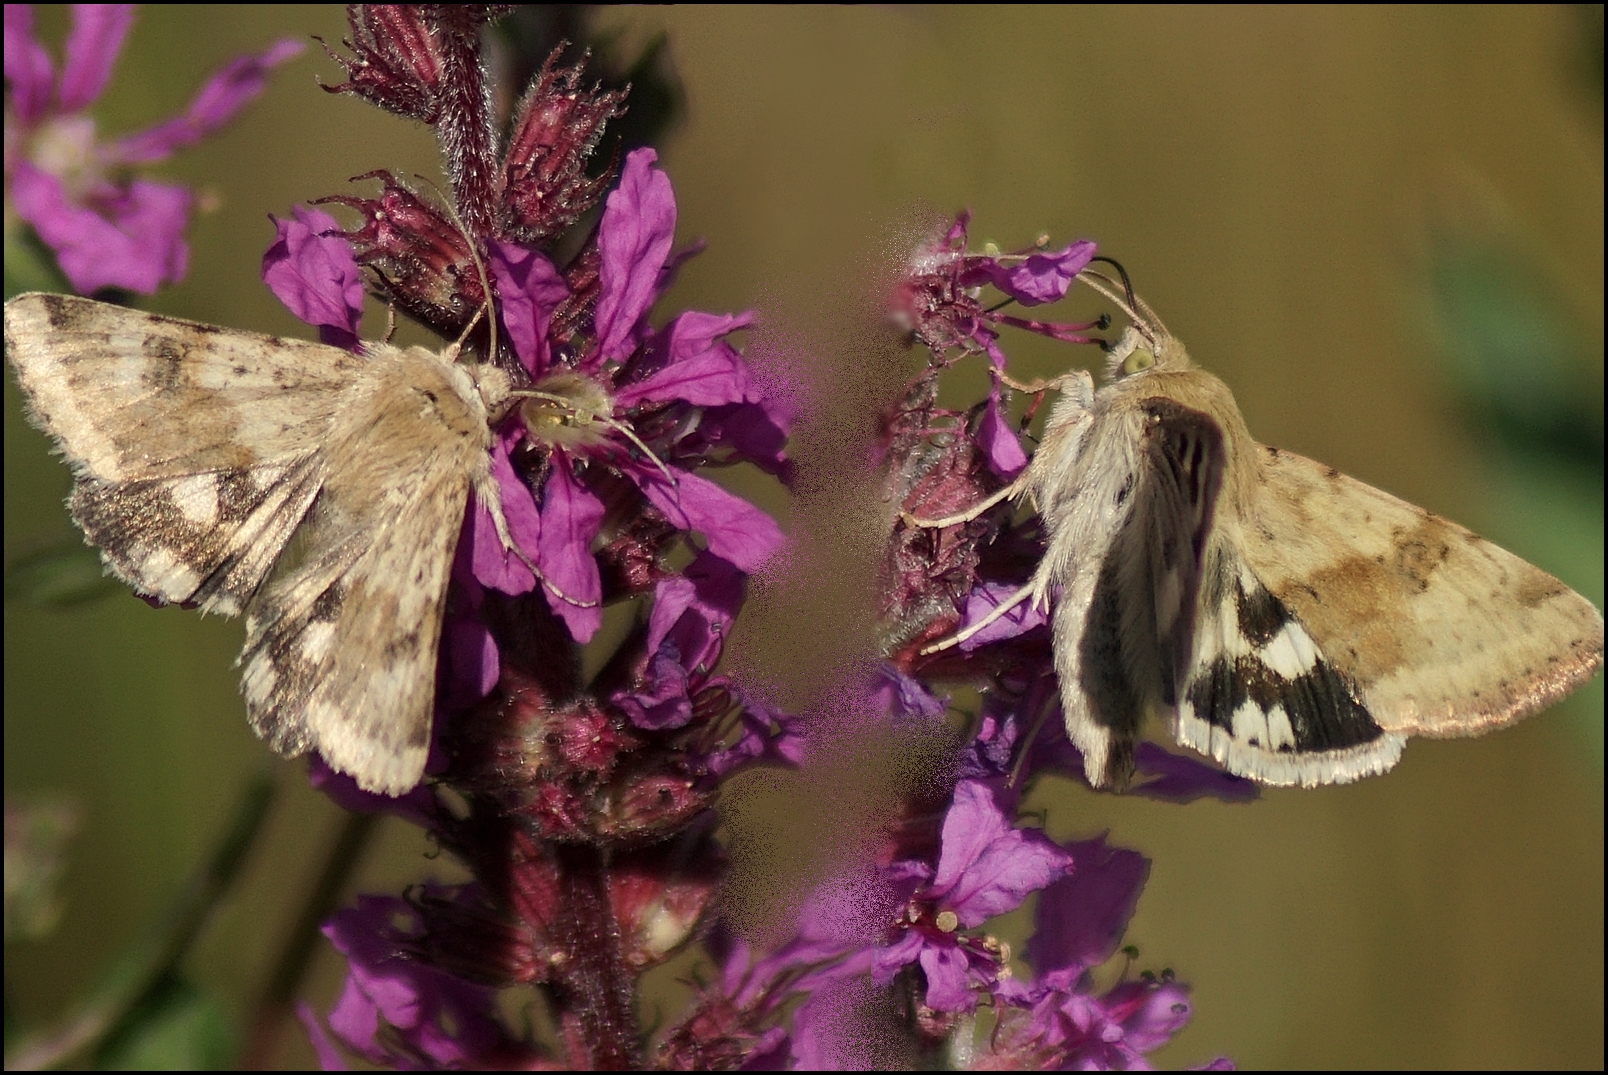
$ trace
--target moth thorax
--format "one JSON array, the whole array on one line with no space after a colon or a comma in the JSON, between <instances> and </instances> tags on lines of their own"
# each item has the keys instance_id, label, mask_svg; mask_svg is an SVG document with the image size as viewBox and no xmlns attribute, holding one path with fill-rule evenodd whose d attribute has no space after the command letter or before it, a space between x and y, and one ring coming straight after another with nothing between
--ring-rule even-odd
<instances>
[{"instance_id":1,"label":"moth thorax","mask_svg":"<svg viewBox=\"0 0 1608 1075\"><path fill-rule=\"evenodd\" d=\"M538 443L567 448L597 447L605 443L614 408L613 400L603 386L593 379L572 371L552 373L519 395L526 396L520 406L520 415L531 438Z\"/></svg>"}]
</instances>

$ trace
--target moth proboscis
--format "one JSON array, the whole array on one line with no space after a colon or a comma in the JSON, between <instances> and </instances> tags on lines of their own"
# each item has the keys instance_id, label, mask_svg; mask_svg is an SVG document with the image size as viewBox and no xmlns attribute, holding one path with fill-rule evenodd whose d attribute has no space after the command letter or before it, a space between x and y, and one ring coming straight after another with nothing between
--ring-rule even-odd
<instances>
[{"instance_id":1,"label":"moth proboscis","mask_svg":"<svg viewBox=\"0 0 1608 1075\"><path fill-rule=\"evenodd\" d=\"M68 503L73 517L114 574L143 594L225 615L246 614L242 687L252 727L279 752L290 757L313 749L366 790L400 795L421 781L430 744L438 649L450 570L471 490L490 511L506 548L512 548L490 467L491 421L510 397L509 378L497 367L459 362L455 353L368 343L361 352L196 323L71 296L26 293L5 304L5 344L35 424L52 437L77 479ZM297 553L283 555L296 535Z\"/></svg>"},{"instance_id":2,"label":"moth proboscis","mask_svg":"<svg viewBox=\"0 0 1608 1075\"><path fill-rule=\"evenodd\" d=\"M1409 736L1468 737L1513 723L1558 701L1596 675L1603 658L1603 619L1595 606L1550 575L1457 525L1314 461L1254 442L1226 384L1195 365L1150 308L1099 273L1086 270L1079 278L1122 307L1132 322L1109 352L1109 380L1097 391L1087 372L1067 375L1037 451L1019 478L979 508L1007 497L1030 496L1045 524L1047 548L1029 583L988 618L1023 600L1052 606L1053 650L1066 726L1093 786L1127 783L1141 721L1153 711L1168 720L1179 743L1209 755L1235 774L1274 785L1344 783L1393 768ZM986 625L987 620L925 651L946 647Z\"/></svg>"}]
</instances>

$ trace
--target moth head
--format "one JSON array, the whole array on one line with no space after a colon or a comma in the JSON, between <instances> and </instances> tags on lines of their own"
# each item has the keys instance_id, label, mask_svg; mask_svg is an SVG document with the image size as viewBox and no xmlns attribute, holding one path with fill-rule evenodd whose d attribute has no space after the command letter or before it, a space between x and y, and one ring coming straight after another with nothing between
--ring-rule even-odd
<instances>
[{"instance_id":1,"label":"moth head","mask_svg":"<svg viewBox=\"0 0 1608 1075\"><path fill-rule=\"evenodd\" d=\"M1154 369L1175 370L1189 367L1189 360L1180 342L1158 326L1130 324L1109 350L1107 358L1109 379L1115 382L1143 374Z\"/></svg>"}]
</instances>

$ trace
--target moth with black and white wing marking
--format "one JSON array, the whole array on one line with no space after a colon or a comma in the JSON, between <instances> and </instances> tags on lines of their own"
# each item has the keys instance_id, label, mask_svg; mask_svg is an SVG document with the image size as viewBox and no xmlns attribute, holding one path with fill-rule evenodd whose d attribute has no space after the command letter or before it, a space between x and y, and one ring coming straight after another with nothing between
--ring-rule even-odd
<instances>
[{"instance_id":1,"label":"moth with black and white wing marking","mask_svg":"<svg viewBox=\"0 0 1608 1075\"><path fill-rule=\"evenodd\" d=\"M1097 390L1086 372L1065 376L1041 443L1021 477L995 497L1029 495L1043 519L1048 547L1030 582L994 616L1021 599L1052 607L1053 652L1067 729L1093 785L1127 783L1141 721L1153 711L1169 719L1178 742L1211 756L1235 774L1278 786L1343 783L1388 770L1398 761L1408 736L1470 736L1513 723L1556 702L1594 676L1603 661L1603 619L1594 605L1551 576L1460 526L1308 459L1254 442L1226 384L1195 365L1150 309L1096 271L1078 277L1124 308L1133 321L1109 352L1109 382Z\"/></svg>"},{"instance_id":2,"label":"moth with black and white wing marking","mask_svg":"<svg viewBox=\"0 0 1608 1075\"><path fill-rule=\"evenodd\" d=\"M5 303L5 344L35 424L52 437L76 475L69 510L113 573L143 594L229 616L246 613L242 687L253 728L283 755L315 750L367 790L399 795L421 780L429 748L439 643L449 574L471 489L491 513L506 548L513 548L490 469L491 420L511 394L505 372L456 361L456 353L369 343L360 355L330 346L205 325L69 296L27 293Z\"/></svg>"}]
</instances>

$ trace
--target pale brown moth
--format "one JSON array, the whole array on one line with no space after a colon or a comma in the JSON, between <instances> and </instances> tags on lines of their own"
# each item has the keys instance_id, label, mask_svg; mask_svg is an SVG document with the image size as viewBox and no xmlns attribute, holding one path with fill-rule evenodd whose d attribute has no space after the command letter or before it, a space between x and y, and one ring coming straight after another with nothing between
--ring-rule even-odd
<instances>
[{"instance_id":1,"label":"pale brown moth","mask_svg":"<svg viewBox=\"0 0 1608 1075\"><path fill-rule=\"evenodd\" d=\"M143 594L246 620L242 689L253 728L277 751L290 757L312 749L367 790L398 795L420 782L429 750L438 650L449 573L471 490L490 511L506 549L512 547L490 467L491 419L510 397L509 377L499 369L457 361L457 353L366 343L363 353L181 320L70 296L26 293L5 304L5 342L34 423L52 438L77 479L68 506L111 572Z\"/></svg>"},{"instance_id":2,"label":"pale brown moth","mask_svg":"<svg viewBox=\"0 0 1608 1075\"><path fill-rule=\"evenodd\" d=\"M1141 722L1151 712L1163 717L1180 743L1211 756L1233 773L1274 785L1343 783L1388 770L1398 761L1408 736L1467 737L1511 724L1556 702L1594 676L1603 661L1603 619L1595 607L1560 581L1458 525L1313 461L1254 441L1225 383L1196 366L1149 307L1100 274L1086 270L1080 278L1123 308L1132 322L1109 352L1109 382L1096 391L1087 372L1065 376L1038 450L1018 480L964 516L923 523L944 526L1008 497L1029 496L1044 521L1048 547L1030 582L988 618L1026 599L1052 609L1053 649L1067 731L1083 755L1090 784L1126 783ZM988 620L929 650L952 645Z\"/></svg>"}]
</instances>

